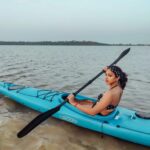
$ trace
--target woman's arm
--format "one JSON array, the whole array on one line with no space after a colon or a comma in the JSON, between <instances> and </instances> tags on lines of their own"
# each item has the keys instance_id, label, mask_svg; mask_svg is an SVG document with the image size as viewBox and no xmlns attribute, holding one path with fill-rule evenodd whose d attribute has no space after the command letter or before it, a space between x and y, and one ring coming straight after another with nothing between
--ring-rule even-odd
<instances>
[{"instance_id":1,"label":"woman's arm","mask_svg":"<svg viewBox=\"0 0 150 150\"><path fill-rule=\"evenodd\" d=\"M111 103L112 99L112 94L110 92L106 92L108 93L105 93L99 102L98 101L94 107L85 107L84 105L80 105L79 102L76 106L78 109L86 113L91 115L95 115L101 112L102 111Z\"/></svg>"}]
</instances>

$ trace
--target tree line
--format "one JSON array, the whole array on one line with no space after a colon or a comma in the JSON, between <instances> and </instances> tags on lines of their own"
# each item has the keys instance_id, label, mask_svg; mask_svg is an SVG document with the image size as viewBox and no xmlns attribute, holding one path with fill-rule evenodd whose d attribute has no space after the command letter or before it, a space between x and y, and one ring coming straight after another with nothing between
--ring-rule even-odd
<instances>
[{"instance_id":1,"label":"tree line","mask_svg":"<svg viewBox=\"0 0 150 150\"><path fill-rule=\"evenodd\" d=\"M150 44L134 44L128 43L130 44L124 44L120 43L118 44L114 44L102 43L91 41L53 41L55 42L51 41L34 41L36 42L32 41L0 41L0 45L56 45L60 46L58 45L73 46L71 45L76 46L150 46Z\"/></svg>"}]
</instances>

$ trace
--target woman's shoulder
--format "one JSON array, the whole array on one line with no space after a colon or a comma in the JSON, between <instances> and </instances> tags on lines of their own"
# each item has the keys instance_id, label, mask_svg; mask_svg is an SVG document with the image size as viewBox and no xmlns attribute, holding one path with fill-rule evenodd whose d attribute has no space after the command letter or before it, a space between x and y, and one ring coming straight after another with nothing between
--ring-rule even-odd
<instances>
[{"instance_id":1,"label":"woman's shoulder","mask_svg":"<svg viewBox=\"0 0 150 150\"><path fill-rule=\"evenodd\" d=\"M112 98L123 93L122 92L121 90L109 90L107 91L103 94L103 97Z\"/></svg>"},{"instance_id":2,"label":"woman's shoulder","mask_svg":"<svg viewBox=\"0 0 150 150\"><path fill-rule=\"evenodd\" d=\"M110 91L106 91L103 95L103 97L107 97L111 98L113 96L113 92L109 90Z\"/></svg>"},{"instance_id":3,"label":"woman's shoulder","mask_svg":"<svg viewBox=\"0 0 150 150\"><path fill-rule=\"evenodd\" d=\"M113 89L108 91L112 94L116 94L121 93L123 92L122 88L118 86L119 87L117 87Z\"/></svg>"},{"instance_id":4,"label":"woman's shoulder","mask_svg":"<svg viewBox=\"0 0 150 150\"><path fill-rule=\"evenodd\" d=\"M100 101L101 103L105 102L103 103L110 103L113 99L113 95L110 91L106 91L103 95L103 96Z\"/></svg>"}]
</instances>

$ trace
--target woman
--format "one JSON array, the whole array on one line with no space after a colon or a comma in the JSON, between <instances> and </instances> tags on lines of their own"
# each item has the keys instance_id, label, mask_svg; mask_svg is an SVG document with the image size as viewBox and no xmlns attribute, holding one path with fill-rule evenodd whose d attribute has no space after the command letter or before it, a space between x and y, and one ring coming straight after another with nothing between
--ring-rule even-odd
<instances>
[{"instance_id":1,"label":"woman","mask_svg":"<svg viewBox=\"0 0 150 150\"><path fill-rule=\"evenodd\" d=\"M67 97L70 103L76 107L80 110L88 114L93 115L99 114L103 115L107 115L113 111L116 108L119 103L124 89L126 85L127 79L128 81L127 77L126 73L125 73L117 66L110 66L112 67L108 67L104 68L105 74L105 81L109 88L105 93L99 95L98 98L97 102L95 103L89 100L79 101L76 99L75 98L73 94L71 94Z\"/></svg>"}]
</instances>

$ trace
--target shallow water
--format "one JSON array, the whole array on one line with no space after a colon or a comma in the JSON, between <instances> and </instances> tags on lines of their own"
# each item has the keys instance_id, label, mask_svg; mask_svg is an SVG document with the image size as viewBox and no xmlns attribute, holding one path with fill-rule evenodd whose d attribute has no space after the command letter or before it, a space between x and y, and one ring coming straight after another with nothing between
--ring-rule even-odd
<instances>
[{"instance_id":1,"label":"shallow water","mask_svg":"<svg viewBox=\"0 0 150 150\"><path fill-rule=\"evenodd\" d=\"M113 62L123 50L128 47L116 47L84 46L9 46L0 46L0 80L3 80L20 84L48 89L52 89L70 92L74 92L99 72L100 72L103 67ZM119 150L121 149L126 150L134 149L139 150L146 150L146 147L104 135L102 139L100 133L93 132L53 118L49 119L39 126L30 134L22 139L18 139L16 135L18 131L38 114L38 113L16 103L11 101L6 97L0 95L0 150L50 150L50 149L54 150L63 149L68 150L72 149L87 150L85 149L96 150L110 149ZM126 88L120 105L136 110L148 112L150 104L149 100L150 94L150 71L149 64L150 52L149 47L131 47L131 52L118 63L128 75L129 81ZM104 92L107 88L103 81L103 75L91 85L81 92L83 94L92 97L96 97L100 92Z\"/></svg>"}]
</instances>

